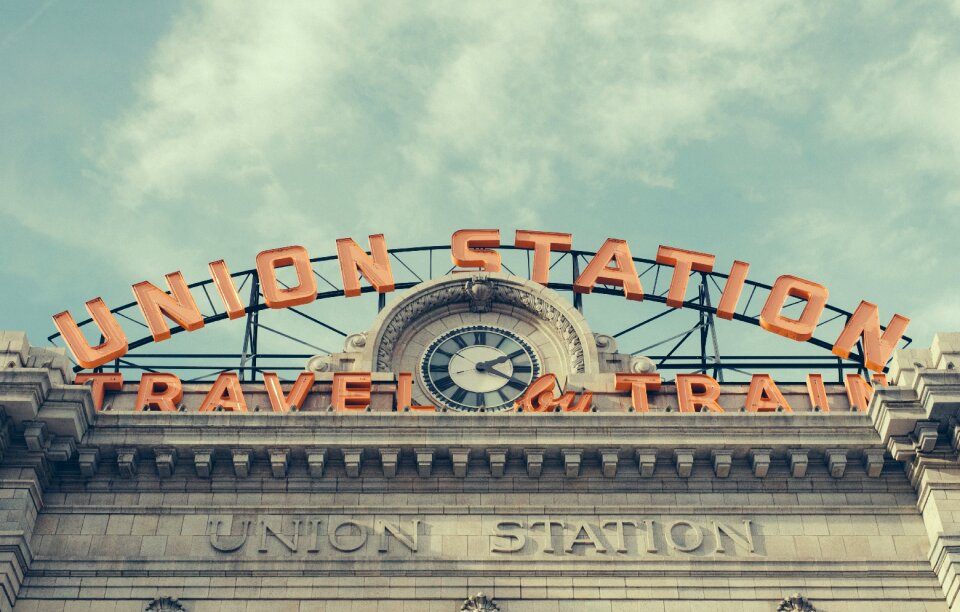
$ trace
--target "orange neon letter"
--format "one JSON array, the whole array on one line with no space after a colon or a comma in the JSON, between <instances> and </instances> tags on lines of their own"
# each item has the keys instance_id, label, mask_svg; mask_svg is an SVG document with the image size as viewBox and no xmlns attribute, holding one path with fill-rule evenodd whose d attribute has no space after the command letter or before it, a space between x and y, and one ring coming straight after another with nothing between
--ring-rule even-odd
<instances>
[{"instance_id":1,"label":"orange neon letter","mask_svg":"<svg viewBox=\"0 0 960 612\"><path fill-rule=\"evenodd\" d=\"M862 338L864 363L865 367L876 372L882 371L893 350L903 335L909 322L908 318L895 314L881 335L878 309L876 305L866 301L862 301L849 320L832 348L833 353L843 358L848 358L856 342Z\"/></svg>"},{"instance_id":2,"label":"orange neon letter","mask_svg":"<svg viewBox=\"0 0 960 612\"><path fill-rule=\"evenodd\" d=\"M384 236L378 234L369 236L371 254L367 254L352 238L341 238L336 241L338 258L346 297L354 297L361 295L361 288L359 280L358 271L368 280L378 293L392 292L394 288L394 282Z\"/></svg>"},{"instance_id":3,"label":"orange neon letter","mask_svg":"<svg viewBox=\"0 0 960 612\"><path fill-rule=\"evenodd\" d=\"M499 272L501 268L501 258L499 253L491 249L471 247L500 247L500 231L496 229L485 230L481 229L463 229L454 233L451 242L451 254L454 265L463 268L478 267L487 272Z\"/></svg>"},{"instance_id":4,"label":"orange neon letter","mask_svg":"<svg viewBox=\"0 0 960 612\"><path fill-rule=\"evenodd\" d=\"M135 406L135 410L142 411L152 410L163 411L177 411L177 405L183 397L182 383L175 375L167 373L144 373L141 377Z\"/></svg>"},{"instance_id":5,"label":"orange neon letter","mask_svg":"<svg viewBox=\"0 0 960 612\"><path fill-rule=\"evenodd\" d=\"M632 406L636 412L649 412L649 407L647 396L648 390L658 390L661 386L661 377L659 373L636 374L630 373L615 373L615 389L618 391L630 390Z\"/></svg>"},{"instance_id":6,"label":"orange neon letter","mask_svg":"<svg viewBox=\"0 0 960 612\"><path fill-rule=\"evenodd\" d=\"M220 260L209 263L208 266L211 276L224 304L226 313L229 319L235 319L241 317L245 314L245 309L232 278L226 265L224 260Z\"/></svg>"},{"instance_id":7,"label":"orange neon letter","mask_svg":"<svg viewBox=\"0 0 960 612\"><path fill-rule=\"evenodd\" d=\"M264 383L270 403L274 412L283 413L288 412L292 407L300 409L315 381L315 374L311 372L304 372L299 375L291 388L288 396L284 397L282 387L278 375L272 372L263 372Z\"/></svg>"},{"instance_id":8,"label":"orange neon letter","mask_svg":"<svg viewBox=\"0 0 960 612\"><path fill-rule=\"evenodd\" d=\"M830 412L829 404L824 384L822 374L807 374L807 388L811 403L811 407L819 407L822 412Z\"/></svg>"},{"instance_id":9,"label":"orange neon letter","mask_svg":"<svg viewBox=\"0 0 960 612\"><path fill-rule=\"evenodd\" d=\"M626 298L630 300L641 301L643 297L643 290L635 268L631 253L626 242L618 239L608 238L587 266L583 273L575 280L573 290L578 293L591 293L594 286L598 283L623 287ZM614 266L610 267L610 262L615 262Z\"/></svg>"},{"instance_id":10,"label":"orange neon letter","mask_svg":"<svg viewBox=\"0 0 960 612\"><path fill-rule=\"evenodd\" d=\"M89 381L94 405L96 411L102 410L106 390L117 391L122 389L123 381L123 377L121 373L81 373L76 375L75 380L75 384L83 384Z\"/></svg>"},{"instance_id":11,"label":"orange neon letter","mask_svg":"<svg viewBox=\"0 0 960 612\"><path fill-rule=\"evenodd\" d=\"M678 374L675 381L677 390L679 408L679 412L700 412L704 411L719 412L725 412L717 401L721 393L721 389L717 381L708 375L700 374Z\"/></svg>"},{"instance_id":12,"label":"orange neon letter","mask_svg":"<svg viewBox=\"0 0 960 612\"><path fill-rule=\"evenodd\" d=\"M746 280L747 273L749 269L749 264L741 261L734 261L723 290L720 301L717 307L716 314L720 319L731 320L734 314Z\"/></svg>"},{"instance_id":13,"label":"orange neon letter","mask_svg":"<svg viewBox=\"0 0 960 612\"><path fill-rule=\"evenodd\" d=\"M516 248L533 249L534 253L532 272L532 280L543 285L548 285L551 251L569 251L572 246L572 234L564 233L517 230L515 234L515 244Z\"/></svg>"},{"instance_id":14,"label":"orange neon letter","mask_svg":"<svg viewBox=\"0 0 960 612\"><path fill-rule=\"evenodd\" d=\"M269 308L282 308L310 303L316 299L317 286L307 251L303 246L290 246L281 248L267 250L258 254L256 258L256 265L265 302ZM285 289L280 288L276 275L276 269L293 265L299 282L296 286Z\"/></svg>"},{"instance_id":15,"label":"orange neon letter","mask_svg":"<svg viewBox=\"0 0 960 612\"><path fill-rule=\"evenodd\" d=\"M53 321L65 343L70 349L79 365L84 368L94 368L125 355L128 349L127 339L121 327L102 299L98 297L85 303L86 308L104 340L98 345L94 347L88 343L69 311L64 311L53 316Z\"/></svg>"},{"instance_id":16,"label":"orange neon letter","mask_svg":"<svg viewBox=\"0 0 960 612\"><path fill-rule=\"evenodd\" d=\"M233 372L225 372L220 374L205 397L199 409L200 412L213 411L219 406L224 410L234 412L247 412L247 407L237 373Z\"/></svg>"},{"instance_id":17,"label":"orange neon letter","mask_svg":"<svg viewBox=\"0 0 960 612\"><path fill-rule=\"evenodd\" d=\"M578 400L574 391L567 391L559 397L553 396L553 390L557 385L557 380L555 374L545 374L532 382L522 396L515 401L514 407L530 412L553 412L558 410L564 412L590 412L592 405L592 392L582 392Z\"/></svg>"},{"instance_id":18,"label":"orange neon letter","mask_svg":"<svg viewBox=\"0 0 960 612\"><path fill-rule=\"evenodd\" d=\"M847 374L844 380L844 384L851 407L860 412L866 412L874 391L874 387L858 374Z\"/></svg>"},{"instance_id":19,"label":"orange neon letter","mask_svg":"<svg viewBox=\"0 0 960 612\"><path fill-rule=\"evenodd\" d=\"M745 404L747 412L774 412L781 406L785 412L792 412L791 407L769 374L753 374Z\"/></svg>"},{"instance_id":20,"label":"orange neon letter","mask_svg":"<svg viewBox=\"0 0 960 612\"><path fill-rule=\"evenodd\" d=\"M669 247L660 245L655 262L673 266L674 270L666 302L669 307L680 308L683 304L691 271L708 272L712 271L715 260L715 255Z\"/></svg>"},{"instance_id":21,"label":"orange neon letter","mask_svg":"<svg viewBox=\"0 0 960 612\"><path fill-rule=\"evenodd\" d=\"M165 275L171 294L167 293L148 281L143 281L132 286L134 296L155 341L159 342L171 338L170 330L164 318L164 314L189 332L204 327L203 317L198 308L180 271Z\"/></svg>"},{"instance_id":22,"label":"orange neon letter","mask_svg":"<svg viewBox=\"0 0 960 612\"><path fill-rule=\"evenodd\" d=\"M412 399L412 373L408 372L402 372L398 374L396 398L396 410L401 412L404 408L408 408L412 411L436 411L436 407L432 405L414 405Z\"/></svg>"},{"instance_id":23,"label":"orange neon letter","mask_svg":"<svg viewBox=\"0 0 960 612\"><path fill-rule=\"evenodd\" d=\"M363 410L369 406L371 398L372 378L370 372L335 372L333 376L331 402L336 411Z\"/></svg>"},{"instance_id":24,"label":"orange neon letter","mask_svg":"<svg viewBox=\"0 0 960 612\"><path fill-rule=\"evenodd\" d=\"M811 338L827 301L828 291L826 287L811 281L788 275L783 275L776 280L760 315L760 325L766 330L779 335L799 341L805 341ZM782 316L781 311L788 297L795 297L807 301L799 319L792 319Z\"/></svg>"}]
</instances>

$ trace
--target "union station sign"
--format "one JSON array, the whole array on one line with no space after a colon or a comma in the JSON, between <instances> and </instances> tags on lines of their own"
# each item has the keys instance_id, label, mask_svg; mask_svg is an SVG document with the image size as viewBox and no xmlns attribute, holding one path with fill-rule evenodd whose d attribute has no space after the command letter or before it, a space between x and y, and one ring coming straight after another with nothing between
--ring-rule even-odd
<instances>
[{"instance_id":1,"label":"union station sign","mask_svg":"<svg viewBox=\"0 0 960 612\"><path fill-rule=\"evenodd\" d=\"M594 393L619 394L629 398L622 409L642 413L651 410L650 394L667 386L652 364L622 359L619 372L601 368L581 316L550 291L551 253L571 251L572 234L517 230L513 246L533 254L529 280L502 273L499 229L467 229L454 232L450 244L453 272L418 286L381 313L370 332L353 341L354 356L311 366L285 391L276 372L263 372L263 391L273 413L303 409L312 393L323 392L326 406L335 411L368 411L374 387L393 393L392 410L413 412L447 410L473 412L588 412L594 409ZM870 382L861 374L847 374L844 381L848 407L865 412L875 384L885 384L884 369L910 320L896 313L883 328L877 305L861 300L830 347L833 355L848 359L858 345L863 372L873 371ZM772 283L757 322L764 330L796 342L808 342L821 323L829 292L821 283L785 274ZM672 384L677 412L722 412L731 408L751 413L792 411L791 401L767 373L753 374L740 405L723 407L723 386L705 372L677 374ZM222 372L193 405L184 405L184 385L175 374L150 371L141 375L133 410L249 411L248 393L235 372ZM256 256L256 277L267 309L282 309L305 305L317 299L318 289L309 254L302 245L265 250ZM135 300L154 342L166 341L173 333L203 329L205 320L181 272L166 274L167 291L147 280L132 286ZM54 315L52 320L80 368L95 369L124 356L130 348L126 334L104 300L96 297L85 304L102 341L93 346L68 310ZM598 287L617 288L627 300L641 302L646 294L626 240L607 238L572 283L574 294L589 294ZM394 292L396 285L384 235L369 236L369 253L350 237L337 240L337 257L345 299L361 295L363 278L379 294ZM686 306L691 273L714 273L715 255L660 245L655 262L673 269L664 303L677 310ZM737 314L750 264L735 260L725 278L719 301L709 314L727 320L741 317ZM228 319L243 318L248 312L224 260L209 263L210 275ZM79 372L76 381L90 384L99 410L107 393L122 390L124 382L121 372ZM806 376L804 404L815 410L830 412L830 400L820 373ZM798 317L784 314L790 301L804 304ZM578 375L596 375L573 390L569 385ZM278 277L281 269L295 277L295 283L282 283ZM376 385L377 373L392 372L395 376Z\"/></svg>"}]
</instances>

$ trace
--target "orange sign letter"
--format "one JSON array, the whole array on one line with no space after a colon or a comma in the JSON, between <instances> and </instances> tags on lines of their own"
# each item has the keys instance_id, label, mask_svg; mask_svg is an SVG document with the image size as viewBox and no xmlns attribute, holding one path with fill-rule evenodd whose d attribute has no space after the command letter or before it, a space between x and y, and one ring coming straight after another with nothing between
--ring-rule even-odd
<instances>
[{"instance_id":1,"label":"orange sign letter","mask_svg":"<svg viewBox=\"0 0 960 612\"><path fill-rule=\"evenodd\" d=\"M291 246L263 251L256 256L256 265L265 302L269 308L282 308L310 303L316 299L317 286L307 251L303 246ZM287 267L293 265L299 282L296 286L285 289L280 288L276 275L276 268Z\"/></svg>"},{"instance_id":2,"label":"orange sign letter","mask_svg":"<svg viewBox=\"0 0 960 612\"><path fill-rule=\"evenodd\" d=\"M220 295L224 304L229 319L235 319L241 317L245 314L245 308L241 301L234 283L224 260L219 260L208 264L211 276Z\"/></svg>"},{"instance_id":3,"label":"orange sign letter","mask_svg":"<svg viewBox=\"0 0 960 612\"><path fill-rule=\"evenodd\" d=\"M708 272L712 271L716 256L709 254L663 246L661 245L658 250L656 261L660 264L672 265L674 270L666 302L669 307L680 308L683 304L691 271Z\"/></svg>"},{"instance_id":4,"label":"orange sign letter","mask_svg":"<svg viewBox=\"0 0 960 612\"><path fill-rule=\"evenodd\" d=\"M700 374L677 374L675 381L677 390L679 407L679 412L700 412L704 411L725 412L717 401L721 393L721 389L717 381L708 375Z\"/></svg>"},{"instance_id":5,"label":"orange sign letter","mask_svg":"<svg viewBox=\"0 0 960 612\"><path fill-rule=\"evenodd\" d=\"M135 410L144 411L150 410L167 411L177 411L177 405L182 399L183 393L181 381L175 375L166 373L144 373L141 377L135 406Z\"/></svg>"},{"instance_id":6,"label":"orange sign letter","mask_svg":"<svg viewBox=\"0 0 960 612\"><path fill-rule=\"evenodd\" d=\"M337 251L344 288L344 296L349 297L359 296L361 292L358 271L368 280L378 293L385 293L394 291L394 283L388 254L383 234L369 236L371 254L367 254L352 238L343 238L336 240Z\"/></svg>"},{"instance_id":7,"label":"orange sign letter","mask_svg":"<svg viewBox=\"0 0 960 612\"><path fill-rule=\"evenodd\" d=\"M333 377L331 402L336 411L363 410L370 404L371 396L372 378L369 372L334 372Z\"/></svg>"},{"instance_id":8,"label":"orange sign letter","mask_svg":"<svg viewBox=\"0 0 960 612\"><path fill-rule=\"evenodd\" d=\"M805 341L811 338L827 301L828 293L827 288L811 281L788 275L783 275L776 280L760 315L760 325L766 330L779 335L799 341ZM799 319L792 319L782 316L781 311L788 297L795 297L807 301Z\"/></svg>"},{"instance_id":9,"label":"orange sign letter","mask_svg":"<svg viewBox=\"0 0 960 612\"><path fill-rule=\"evenodd\" d=\"M578 293L591 293L594 286L598 283L618 286L624 289L625 297L630 300L641 301L643 297L643 290L635 268L629 248L624 240L609 238L604 243L581 275L575 280L573 290ZM610 262L615 262L614 266L610 267Z\"/></svg>"},{"instance_id":10,"label":"orange sign letter","mask_svg":"<svg viewBox=\"0 0 960 612\"><path fill-rule=\"evenodd\" d=\"M287 413L292 407L300 409L315 381L315 374L311 372L304 372L299 375L291 388L288 396L284 398L282 387L277 374L272 372L263 372L264 383L270 403L274 412Z\"/></svg>"},{"instance_id":11,"label":"orange sign letter","mask_svg":"<svg viewBox=\"0 0 960 612\"><path fill-rule=\"evenodd\" d=\"M199 409L200 412L213 411L219 406L224 410L234 412L247 412L247 407L237 373L233 372L225 372L220 374L205 397Z\"/></svg>"},{"instance_id":12,"label":"orange sign letter","mask_svg":"<svg viewBox=\"0 0 960 612\"><path fill-rule=\"evenodd\" d=\"M86 302L86 308L104 339L99 345L93 347L88 343L72 316L67 310L53 316L53 321L65 343L70 349L79 365L84 368L94 368L125 355L128 349L127 339L121 327L101 298L97 298Z\"/></svg>"},{"instance_id":13,"label":"orange sign letter","mask_svg":"<svg viewBox=\"0 0 960 612\"><path fill-rule=\"evenodd\" d=\"M626 373L615 373L615 389L619 391L629 390L631 393L632 406L636 412L649 412L649 407L647 397L648 390L658 390L661 386L661 376L657 373L640 374Z\"/></svg>"},{"instance_id":14,"label":"orange sign letter","mask_svg":"<svg viewBox=\"0 0 960 612\"><path fill-rule=\"evenodd\" d=\"M781 406L785 412L792 412L791 407L769 374L753 374L745 404L747 412L774 412Z\"/></svg>"},{"instance_id":15,"label":"orange sign letter","mask_svg":"<svg viewBox=\"0 0 960 612\"><path fill-rule=\"evenodd\" d=\"M102 410L105 393L106 390L117 391L122 390L123 380L123 376L119 373L82 373L75 376L75 384L84 384L89 381L95 409L97 411Z\"/></svg>"},{"instance_id":16,"label":"orange sign letter","mask_svg":"<svg viewBox=\"0 0 960 612\"><path fill-rule=\"evenodd\" d=\"M721 298L716 310L717 317L727 320L732 319L744 285L749 267L749 264L741 261L734 261L729 274L722 293Z\"/></svg>"},{"instance_id":17,"label":"orange sign letter","mask_svg":"<svg viewBox=\"0 0 960 612\"><path fill-rule=\"evenodd\" d=\"M534 250L534 256L531 276L533 281L543 285L548 285L551 251L570 251L572 244L572 234L564 233L517 230L515 234L515 247Z\"/></svg>"},{"instance_id":18,"label":"orange sign letter","mask_svg":"<svg viewBox=\"0 0 960 612\"><path fill-rule=\"evenodd\" d=\"M487 272L499 272L501 268L501 261L500 254L494 250L482 248L476 249L471 247L475 246L482 247L500 247L500 231L495 229L486 230L482 229L465 229L454 232L451 242L451 254L454 265L463 268L478 267Z\"/></svg>"},{"instance_id":19,"label":"orange sign letter","mask_svg":"<svg viewBox=\"0 0 960 612\"><path fill-rule=\"evenodd\" d=\"M170 330L164 318L164 314L189 332L204 327L203 318L180 272L174 272L165 276L172 295L166 293L150 282L144 281L132 286L133 293L141 311L155 341L159 342L171 338Z\"/></svg>"},{"instance_id":20,"label":"orange sign letter","mask_svg":"<svg viewBox=\"0 0 960 612\"><path fill-rule=\"evenodd\" d=\"M896 313L881 336L878 309L876 305L866 301L862 301L847 323L834 345L831 352L843 358L848 358L857 340L862 338L864 362L865 367L876 372L882 371L893 350L905 332L910 320Z\"/></svg>"}]
</instances>

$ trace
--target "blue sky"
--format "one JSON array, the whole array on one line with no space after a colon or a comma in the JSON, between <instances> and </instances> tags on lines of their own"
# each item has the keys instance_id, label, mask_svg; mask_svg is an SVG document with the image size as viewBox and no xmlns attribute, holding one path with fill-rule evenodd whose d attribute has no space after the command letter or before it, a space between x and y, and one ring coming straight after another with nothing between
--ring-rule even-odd
<instances>
[{"instance_id":1,"label":"blue sky","mask_svg":"<svg viewBox=\"0 0 960 612\"><path fill-rule=\"evenodd\" d=\"M852 310L862 298L878 303L884 323L895 311L913 319L908 334L927 347L935 330L960 330L960 35L960 2L479 3L318 2L5 2L0 3L0 282L0 328L26 330L35 344L53 330L49 315L101 295L113 306L131 300L130 284L182 269L190 281L206 279L206 262L225 257L234 271L250 267L261 249L301 243L315 256L333 253L335 238L385 232L390 247L445 243L458 227L498 227L510 238L515 228L572 231L575 248L594 250L608 235L628 240L636 256L653 257L659 244L715 253L720 272L735 258L751 262L751 279L771 283L779 274L795 274L828 285L832 304Z\"/></svg>"}]
</instances>

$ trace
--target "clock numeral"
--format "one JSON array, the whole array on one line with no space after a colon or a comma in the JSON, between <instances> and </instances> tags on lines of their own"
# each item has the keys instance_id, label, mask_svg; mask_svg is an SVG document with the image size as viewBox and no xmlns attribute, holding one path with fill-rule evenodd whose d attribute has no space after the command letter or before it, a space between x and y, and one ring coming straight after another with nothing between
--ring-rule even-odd
<instances>
[{"instance_id":1,"label":"clock numeral","mask_svg":"<svg viewBox=\"0 0 960 612\"><path fill-rule=\"evenodd\" d=\"M435 384L439 390L444 391L451 387L455 384L451 377L446 376L438 380L434 381Z\"/></svg>"},{"instance_id":2,"label":"clock numeral","mask_svg":"<svg viewBox=\"0 0 960 612\"><path fill-rule=\"evenodd\" d=\"M481 408L485 407L485 401L484 394L477 392L475 395L475 400L474 402L476 406Z\"/></svg>"},{"instance_id":3,"label":"clock numeral","mask_svg":"<svg viewBox=\"0 0 960 612\"><path fill-rule=\"evenodd\" d=\"M431 364L429 367L429 371L433 373L445 373L449 370L448 365Z\"/></svg>"},{"instance_id":4,"label":"clock numeral","mask_svg":"<svg viewBox=\"0 0 960 612\"><path fill-rule=\"evenodd\" d=\"M486 331L478 331L474 333L474 344L481 345L486 345Z\"/></svg>"},{"instance_id":5,"label":"clock numeral","mask_svg":"<svg viewBox=\"0 0 960 612\"><path fill-rule=\"evenodd\" d=\"M511 353L507 355L508 359L512 360L519 356L526 355L526 352L522 349L518 349L518 350Z\"/></svg>"},{"instance_id":6,"label":"clock numeral","mask_svg":"<svg viewBox=\"0 0 960 612\"><path fill-rule=\"evenodd\" d=\"M511 378L511 379L507 381L506 385L512 388L523 391L527 386L527 384L515 378Z\"/></svg>"},{"instance_id":7,"label":"clock numeral","mask_svg":"<svg viewBox=\"0 0 960 612\"><path fill-rule=\"evenodd\" d=\"M451 358L452 357L452 353L450 353L440 348L437 348L435 352L438 354Z\"/></svg>"},{"instance_id":8,"label":"clock numeral","mask_svg":"<svg viewBox=\"0 0 960 612\"><path fill-rule=\"evenodd\" d=\"M451 397L452 400L457 403L462 403L466 396L468 392L462 388L458 387Z\"/></svg>"},{"instance_id":9,"label":"clock numeral","mask_svg":"<svg viewBox=\"0 0 960 612\"><path fill-rule=\"evenodd\" d=\"M523 364L519 365L513 365L513 369L515 373L528 373L532 372L532 366L529 364Z\"/></svg>"},{"instance_id":10,"label":"clock numeral","mask_svg":"<svg viewBox=\"0 0 960 612\"><path fill-rule=\"evenodd\" d=\"M507 337L502 335L501 334L499 342L494 347L499 349L507 340Z\"/></svg>"},{"instance_id":11,"label":"clock numeral","mask_svg":"<svg viewBox=\"0 0 960 612\"><path fill-rule=\"evenodd\" d=\"M509 401L509 399L502 389L497 389L497 393L503 402L505 403Z\"/></svg>"},{"instance_id":12,"label":"clock numeral","mask_svg":"<svg viewBox=\"0 0 960 612\"><path fill-rule=\"evenodd\" d=\"M466 347L467 343L460 334L459 336L454 336L452 339L460 349L462 349Z\"/></svg>"}]
</instances>

